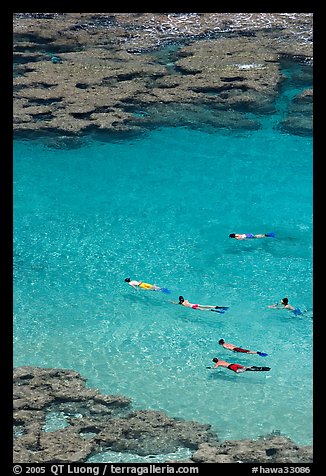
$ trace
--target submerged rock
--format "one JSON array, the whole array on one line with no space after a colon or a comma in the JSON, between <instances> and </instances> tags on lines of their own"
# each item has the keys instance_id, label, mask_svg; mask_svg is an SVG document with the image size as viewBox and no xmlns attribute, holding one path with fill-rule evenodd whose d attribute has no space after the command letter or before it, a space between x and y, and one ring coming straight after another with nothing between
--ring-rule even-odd
<instances>
[{"instance_id":1,"label":"submerged rock","mask_svg":"<svg viewBox=\"0 0 326 476\"><path fill-rule=\"evenodd\" d=\"M279 127L283 131L298 135L309 136L313 133L313 91L310 89L304 91L293 98L288 108L287 114L285 118L280 122Z\"/></svg>"},{"instance_id":2,"label":"submerged rock","mask_svg":"<svg viewBox=\"0 0 326 476\"><path fill-rule=\"evenodd\" d=\"M16 429L14 443L14 462L75 462L84 461L89 457L105 449L121 452L134 452L139 455L156 454L174 452L180 447L197 449L200 443L216 441L217 437L208 425L168 417L164 412L146 410L132 411L130 398L114 395L102 395L98 390L87 388L85 379L78 373L70 370L37 368L33 367L22 367L14 369L14 425ZM64 416L66 423L65 428L47 428L47 418L49 414Z\"/></svg>"},{"instance_id":3,"label":"submerged rock","mask_svg":"<svg viewBox=\"0 0 326 476\"><path fill-rule=\"evenodd\" d=\"M285 58L304 67L304 79L312 75L312 14L231 14L215 13L181 14L145 13L59 13L55 14L15 13L13 26L14 50L14 133L25 134L31 132L45 135L51 133L73 137L92 132L121 133L140 133L153 127L165 125L169 121L175 125L201 127L207 123L208 127L259 128L259 120L246 117L246 113L271 114L275 109L275 101L283 80L281 62ZM182 113L190 105L192 112ZM242 116L240 120L234 119L233 114Z\"/></svg>"},{"instance_id":4,"label":"submerged rock","mask_svg":"<svg viewBox=\"0 0 326 476\"><path fill-rule=\"evenodd\" d=\"M291 463L309 463L313 462L313 452L311 446L300 447L292 442L289 438L282 436L273 434L254 440L225 441L221 443L214 444L206 443L199 445L199 449L192 454L192 460L197 463Z\"/></svg>"}]
</instances>

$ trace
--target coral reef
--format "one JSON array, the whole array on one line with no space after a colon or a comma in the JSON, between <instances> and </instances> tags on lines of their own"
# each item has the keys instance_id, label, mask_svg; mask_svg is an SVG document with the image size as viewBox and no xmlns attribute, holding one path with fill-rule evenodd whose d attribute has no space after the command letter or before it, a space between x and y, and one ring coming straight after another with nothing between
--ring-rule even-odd
<instances>
[{"instance_id":1,"label":"coral reef","mask_svg":"<svg viewBox=\"0 0 326 476\"><path fill-rule=\"evenodd\" d=\"M281 14L208 13L188 14L139 13L15 13L13 22L14 42L14 100L13 105L14 133L25 134L31 131L40 135L59 134L66 136L79 136L90 132L121 133L141 133L153 127L168 125L217 128L256 129L260 127L259 115L275 113L275 101L285 79L282 69L282 60L292 61L303 66L299 76L305 78L306 95L312 97L312 65L313 55L311 34L312 14ZM285 119L278 125L282 130L297 134L312 134L312 102L292 101Z\"/></svg>"}]
</instances>

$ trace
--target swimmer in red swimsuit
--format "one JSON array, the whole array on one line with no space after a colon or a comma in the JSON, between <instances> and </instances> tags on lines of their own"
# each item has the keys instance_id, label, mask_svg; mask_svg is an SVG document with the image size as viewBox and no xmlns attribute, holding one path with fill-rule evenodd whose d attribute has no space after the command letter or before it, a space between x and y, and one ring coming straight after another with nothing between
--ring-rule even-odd
<instances>
[{"instance_id":1,"label":"swimmer in red swimsuit","mask_svg":"<svg viewBox=\"0 0 326 476\"><path fill-rule=\"evenodd\" d=\"M225 342L224 339L220 339L218 343L227 349L235 352L251 354L257 354L261 356L267 356L267 354L263 353L263 352L247 350L240 347L234 346L236 345L230 344Z\"/></svg>"},{"instance_id":2,"label":"swimmer in red swimsuit","mask_svg":"<svg viewBox=\"0 0 326 476\"><path fill-rule=\"evenodd\" d=\"M271 369L268 367L260 367L254 366L248 367L238 364L234 363L230 363L226 361L215 358L214 357L213 361L215 364L214 369L220 366L220 367L224 367L229 369L235 372L236 373L241 373L247 371L268 371ZM208 369L213 368L211 367L207 367Z\"/></svg>"},{"instance_id":3,"label":"swimmer in red swimsuit","mask_svg":"<svg viewBox=\"0 0 326 476\"><path fill-rule=\"evenodd\" d=\"M188 307L197 310L209 311L213 311L221 313L224 313L228 308L229 307L217 306L207 305L195 304L191 303L182 296L179 296L179 302L169 301L174 304L179 304L185 307Z\"/></svg>"}]
</instances>

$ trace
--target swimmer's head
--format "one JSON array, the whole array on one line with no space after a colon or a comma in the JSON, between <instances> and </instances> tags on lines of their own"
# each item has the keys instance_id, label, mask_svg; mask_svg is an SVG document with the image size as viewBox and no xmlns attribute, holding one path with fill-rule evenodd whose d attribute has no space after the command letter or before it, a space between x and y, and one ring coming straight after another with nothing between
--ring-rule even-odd
<instances>
[{"instance_id":1,"label":"swimmer's head","mask_svg":"<svg viewBox=\"0 0 326 476\"><path fill-rule=\"evenodd\" d=\"M287 305L288 303L288 298L286 297L282 299L281 302L283 305Z\"/></svg>"},{"instance_id":2,"label":"swimmer's head","mask_svg":"<svg viewBox=\"0 0 326 476\"><path fill-rule=\"evenodd\" d=\"M218 358L213 358L212 361L216 363L218 362Z\"/></svg>"},{"instance_id":3,"label":"swimmer's head","mask_svg":"<svg viewBox=\"0 0 326 476\"><path fill-rule=\"evenodd\" d=\"M221 345L223 345L225 341L223 340L225 339L220 339L218 343Z\"/></svg>"},{"instance_id":4,"label":"swimmer's head","mask_svg":"<svg viewBox=\"0 0 326 476\"><path fill-rule=\"evenodd\" d=\"M179 298L179 302L181 305L184 301L184 300L183 296L179 296L178 300Z\"/></svg>"},{"instance_id":5,"label":"swimmer's head","mask_svg":"<svg viewBox=\"0 0 326 476\"><path fill-rule=\"evenodd\" d=\"M132 280L129 278L125 278L125 280L124 281L128 283Z\"/></svg>"},{"instance_id":6,"label":"swimmer's head","mask_svg":"<svg viewBox=\"0 0 326 476\"><path fill-rule=\"evenodd\" d=\"M230 235L229 233L229 238L235 238L235 233L231 233Z\"/></svg>"}]
</instances>

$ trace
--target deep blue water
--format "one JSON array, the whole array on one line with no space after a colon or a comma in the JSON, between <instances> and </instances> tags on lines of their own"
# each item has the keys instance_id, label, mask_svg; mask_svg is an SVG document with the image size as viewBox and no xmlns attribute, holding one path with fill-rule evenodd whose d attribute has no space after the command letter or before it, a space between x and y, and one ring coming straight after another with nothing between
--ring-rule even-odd
<instances>
[{"instance_id":1,"label":"deep blue water","mask_svg":"<svg viewBox=\"0 0 326 476\"><path fill-rule=\"evenodd\" d=\"M300 444L312 444L312 219L312 138L286 134L276 130L271 116L260 130L247 132L223 131L212 133L181 128L156 129L139 138L103 142L89 138L80 149L54 149L37 140L16 140L14 144L14 364L75 369L88 379L87 384L105 393L131 396L135 408L163 409L170 415L212 424L221 439L255 438L277 430ZM214 356L245 365L271 366L271 372L250 372L238 375L226 369L208 370ZM225 314L195 311L171 304L168 299L177 300L180 293L194 303L231 306ZM129 276L172 289L171 296L149 291L134 291L123 280ZM243 347L268 353L265 358L254 355L237 355L218 346L219 338ZM309 311L300 318L285 310L270 310L267 306L285 297L294 305ZM263 233L274 231L277 237L243 242L229 239L229 233Z\"/></svg>"}]
</instances>

